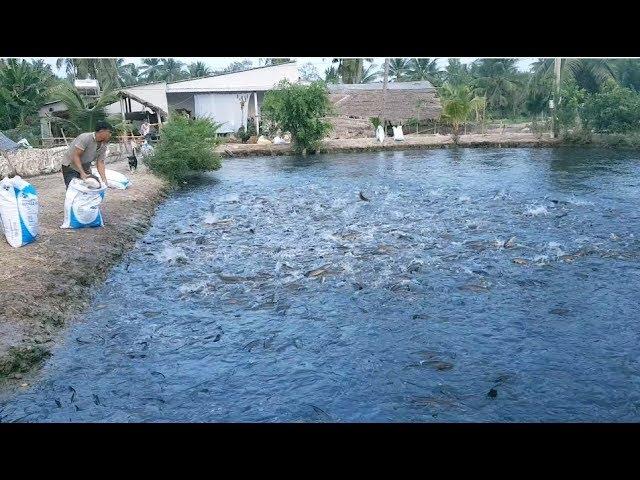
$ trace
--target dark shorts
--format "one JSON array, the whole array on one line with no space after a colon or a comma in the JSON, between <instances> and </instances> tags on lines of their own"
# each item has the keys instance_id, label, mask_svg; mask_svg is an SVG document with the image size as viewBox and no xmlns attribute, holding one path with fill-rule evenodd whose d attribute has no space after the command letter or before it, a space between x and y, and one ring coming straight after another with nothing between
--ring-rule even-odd
<instances>
[{"instance_id":1,"label":"dark shorts","mask_svg":"<svg viewBox=\"0 0 640 480\"><path fill-rule=\"evenodd\" d=\"M64 166L63 164L62 168L62 172L66 188L68 188L69 184L73 178L80 178L80 173L73 168L69 166ZM83 164L83 169L86 174L91 174L91 168L90 164Z\"/></svg>"}]
</instances>

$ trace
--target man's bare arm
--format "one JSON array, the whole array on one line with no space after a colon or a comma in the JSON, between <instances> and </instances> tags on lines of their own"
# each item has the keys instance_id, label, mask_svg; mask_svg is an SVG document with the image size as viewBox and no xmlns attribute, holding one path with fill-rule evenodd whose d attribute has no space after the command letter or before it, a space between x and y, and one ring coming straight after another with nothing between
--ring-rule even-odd
<instances>
[{"instance_id":1,"label":"man's bare arm","mask_svg":"<svg viewBox=\"0 0 640 480\"><path fill-rule=\"evenodd\" d=\"M101 178L103 183L106 187L107 181L105 168L105 164L104 157L100 157L96 162L96 166Z\"/></svg>"},{"instance_id":2,"label":"man's bare arm","mask_svg":"<svg viewBox=\"0 0 640 480\"><path fill-rule=\"evenodd\" d=\"M81 160L81 156L83 152L83 150L77 147L76 147L74 151L73 159L73 163L76 169L79 173L82 180L86 179L87 175L84 170L82 164Z\"/></svg>"}]
</instances>

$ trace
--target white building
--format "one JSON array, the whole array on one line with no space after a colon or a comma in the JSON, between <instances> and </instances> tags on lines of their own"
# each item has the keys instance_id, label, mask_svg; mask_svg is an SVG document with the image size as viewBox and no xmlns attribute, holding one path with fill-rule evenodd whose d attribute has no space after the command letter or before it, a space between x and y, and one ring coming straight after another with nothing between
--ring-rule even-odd
<instances>
[{"instance_id":1,"label":"white building","mask_svg":"<svg viewBox=\"0 0 640 480\"><path fill-rule=\"evenodd\" d=\"M208 117L221 125L218 131L222 133L235 133L242 127L246 127L248 119L254 119L259 133L260 109L265 93L284 79L294 82L299 82L298 66L295 62L254 68L242 71L174 82L160 82L126 87L120 90L121 100L108 106L106 110L109 116L121 115L125 120L142 120L148 118L152 123L165 122L172 113L183 113L195 118ZM48 115L62 116L66 107L60 102L53 102L42 107L40 111L43 139L52 134Z\"/></svg>"}]
</instances>

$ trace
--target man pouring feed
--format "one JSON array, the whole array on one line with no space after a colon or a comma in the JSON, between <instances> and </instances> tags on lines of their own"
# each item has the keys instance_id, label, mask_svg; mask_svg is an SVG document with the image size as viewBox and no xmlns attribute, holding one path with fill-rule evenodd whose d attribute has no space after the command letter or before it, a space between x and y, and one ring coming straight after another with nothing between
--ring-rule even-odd
<instances>
[{"instance_id":1,"label":"man pouring feed","mask_svg":"<svg viewBox=\"0 0 640 480\"><path fill-rule=\"evenodd\" d=\"M68 189L69 184L73 178L79 178L84 180L91 176L91 163L95 160L97 169L101 178L103 184L106 185L107 181L105 170L105 159L107 151L107 144L110 139L113 128L110 124L104 121L98 121L94 132L83 133L77 136L70 145L62 160L62 171L65 185Z\"/></svg>"}]
</instances>

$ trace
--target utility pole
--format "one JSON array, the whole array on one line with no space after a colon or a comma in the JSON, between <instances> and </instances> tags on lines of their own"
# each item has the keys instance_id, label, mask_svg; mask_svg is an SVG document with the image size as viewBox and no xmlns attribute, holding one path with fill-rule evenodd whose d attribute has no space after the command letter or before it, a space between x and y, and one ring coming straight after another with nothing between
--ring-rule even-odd
<instances>
[{"instance_id":1,"label":"utility pole","mask_svg":"<svg viewBox=\"0 0 640 480\"><path fill-rule=\"evenodd\" d=\"M386 97L388 81L389 63L389 58L385 58L384 70L383 85L383 100L382 104L381 123L383 127L386 136L386 122L385 118L386 108Z\"/></svg>"},{"instance_id":2,"label":"utility pole","mask_svg":"<svg viewBox=\"0 0 640 480\"><path fill-rule=\"evenodd\" d=\"M559 127L556 116L557 111L560 98L561 67L561 58L555 58L554 65L554 73L555 79L553 101L552 112L552 128L553 138L558 138L558 133Z\"/></svg>"}]
</instances>

